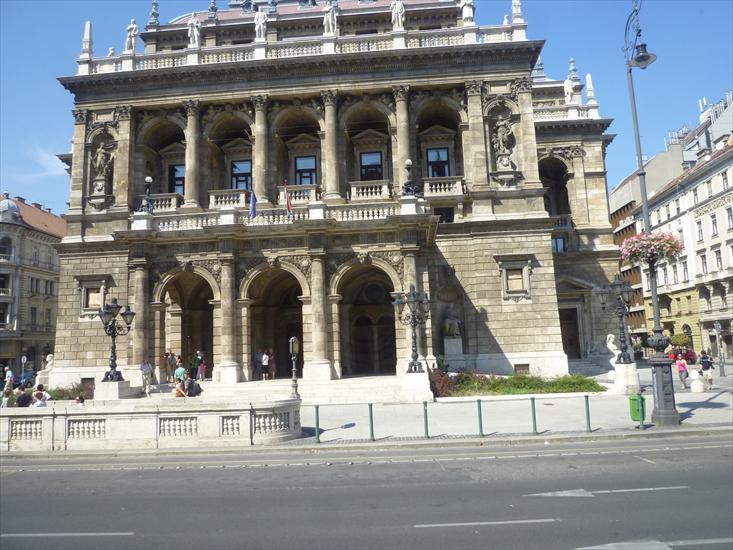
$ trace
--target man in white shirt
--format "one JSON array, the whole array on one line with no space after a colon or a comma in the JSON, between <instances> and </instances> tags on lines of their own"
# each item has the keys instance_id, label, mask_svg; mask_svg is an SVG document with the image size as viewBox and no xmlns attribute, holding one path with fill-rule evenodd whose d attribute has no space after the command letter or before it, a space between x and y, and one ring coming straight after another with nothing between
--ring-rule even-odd
<instances>
[{"instance_id":1,"label":"man in white shirt","mask_svg":"<svg viewBox=\"0 0 733 550\"><path fill-rule=\"evenodd\" d=\"M263 379L266 380L268 379L269 368L269 364L270 358L266 350L264 350L262 354L262 358L261 361L262 367Z\"/></svg>"},{"instance_id":2,"label":"man in white shirt","mask_svg":"<svg viewBox=\"0 0 733 550\"><path fill-rule=\"evenodd\" d=\"M13 390L14 375L12 370L9 366L5 366L5 372L4 383L5 381L3 392L9 390Z\"/></svg>"}]
</instances>

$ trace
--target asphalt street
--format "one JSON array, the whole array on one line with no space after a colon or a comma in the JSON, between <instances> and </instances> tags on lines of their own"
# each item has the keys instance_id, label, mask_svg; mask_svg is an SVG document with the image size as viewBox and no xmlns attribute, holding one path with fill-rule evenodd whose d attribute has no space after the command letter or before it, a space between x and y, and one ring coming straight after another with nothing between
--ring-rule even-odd
<instances>
[{"instance_id":1,"label":"asphalt street","mask_svg":"<svg viewBox=\"0 0 733 550\"><path fill-rule=\"evenodd\" d=\"M649 440L531 444L519 446L482 446L336 450L289 449L273 452L86 457L4 458L0 467L0 549L47 548L58 549L176 548L329 549L442 549L485 548L571 549L591 547L626 549L700 548L714 550L733 548L733 442L728 431L725 435Z\"/></svg>"}]
</instances>

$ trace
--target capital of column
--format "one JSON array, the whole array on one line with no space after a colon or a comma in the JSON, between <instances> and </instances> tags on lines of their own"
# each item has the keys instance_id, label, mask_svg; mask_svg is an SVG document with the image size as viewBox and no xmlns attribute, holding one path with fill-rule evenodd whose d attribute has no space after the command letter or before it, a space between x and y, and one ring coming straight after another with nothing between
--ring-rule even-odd
<instances>
[{"instance_id":1,"label":"capital of column","mask_svg":"<svg viewBox=\"0 0 733 550\"><path fill-rule=\"evenodd\" d=\"M75 120L75 124L86 124L89 118L90 111L87 109L75 109L71 111Z\"/></svg>"},{"instance_id":2,"label":"capital of column","mask_svg":"<svg viewBox=\"0 0 733 550\"><path fill-rule=\"evenodd\" d=\"M188 118L198 116L200 109L200 101L198 100L183 101L183 106Z\"/></svg>"},{"instance_id":3,"label":"capital of column","mask_svg":"<svg viewBox=\"0 0 733 550\"><path fill-rule=\"evenodd\" d=\"M252 103L256 111L264 111L267 105L268 100L268 96L264 95L256 95L251 98Z\"/></svg>"},{"instance_id":4,"label":"capital of column","mask_svg":"<svg viewBox=\"0 0 733 550\"><path fill-rule=\"evenodd\" d=\"M129 121L131 118L132 106L128 105L121 105L115 107L113 116L114 120L121 121Z\"/></svg>"},{"instance_id":5,"label":"capital of column","mask_svg":"<svg viewBox=\"0 0 733 550\"><path fill-rule=\"evenodd\" d=\"M465 83L466 92L468 96L476 96L476 95L480 96L482 94L483 86L483 82L475 80L470 80Z\"/></svg>"},{"instance_id":6,"label":"capital of column","mask_svg":"<svg viewBox=\"0 0 733 550\"><path fill-rule=\"evenodd\" d=\"M410 85L400 85L398 86L393 86L393 94L396 101L407 101L409 97Z\"/></svg>"},{"instance_id":7,"label":"capital of column","mask_svg":"<svg viewBox=\"0 0 733 550\"><path fill-rule=\"evenodd\" d=\"M337 90L324 90L320 92L325 107L330 107L335 106L338 94Z\"/></svg>"}]
</instances>

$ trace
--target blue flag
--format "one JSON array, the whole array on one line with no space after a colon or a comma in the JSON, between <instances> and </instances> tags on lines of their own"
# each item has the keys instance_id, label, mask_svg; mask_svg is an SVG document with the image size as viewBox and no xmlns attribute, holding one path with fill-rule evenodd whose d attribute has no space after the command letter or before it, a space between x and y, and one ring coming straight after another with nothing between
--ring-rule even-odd
<instances>
[{"instance_id":1,"label":"blue flag","mask_svg":"<svg viewBox=\"0 0 733 550\"><path fill-rule=\"evenodd\" d=\"M255 218L257 214L256 209L256 204L257 198L253 190L250 194L250 202L249 215L250 219L254 219Z\"/></svg>"}]
</instances>

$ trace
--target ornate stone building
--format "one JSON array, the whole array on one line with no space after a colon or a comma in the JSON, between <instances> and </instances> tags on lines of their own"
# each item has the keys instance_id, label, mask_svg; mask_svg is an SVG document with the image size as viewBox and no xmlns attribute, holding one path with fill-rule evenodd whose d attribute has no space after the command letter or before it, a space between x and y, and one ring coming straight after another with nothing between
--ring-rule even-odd
<instances>
[{"instance_id":1,"label":"ornate stone building","mask_svg":"<svg viewBox=\"0 0 733 550\"><path fill-rule=\"evenodd\" d=\"M167 347L187 358L199 348L213 359L213 379L224 384L252 380L252 353L260 347L274 348L280 376L288 375L287 342L292 335L304 341L300 362L305 379L328 380L360 375L384 375L404 379L411 348L409 333L396 317L391 297L414 286L431 297L431 316L418 338L419 354L431 364L443 353L453 366L505 374L520 370L549 376L568 372L568 360L592 360L614 323L591 292L616 272L617 256L608 219L604 157L609 119L600 118L589 76L584 87L572 61L567 80L548 80L537 61L544 42L528 39L519 0L512 1L512 17L494 26L477 26L473 3L424 0L358 2L345 0L337 4L314 2L231 2L228 10L215 8L160 24L156 3L143 33L144 53L135 51L137 25L130 25L123 53L99 58L92 56L91 24L87 23L78 75L59 79L75 98L69 233L59 248L62 268L56 383L101 376L106 368L109 342L94 314L101 301L114 297L137 312L129 341L118 344L119 363L130 374L145 357L159 364Z\"/></svg>"},{"instance_id":2,"label":"ornate stone building","mask_svg":"<svg viewBox=\"0 0 733 550\"><path fill-rule=\"evenodd\" d=\"M55 328L56 324L59 275L59 261L54 247L65 234L65 224L63 219L37 203L27 203L23 197L10 198L6 192L0 199L0 365L9 365L19 377L22 372L40 370L46 355L53 353ZM24 367L21 360L24 355L27 361Z\"/></svg>"}]
</instances>

